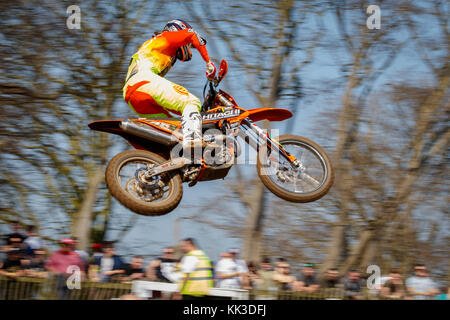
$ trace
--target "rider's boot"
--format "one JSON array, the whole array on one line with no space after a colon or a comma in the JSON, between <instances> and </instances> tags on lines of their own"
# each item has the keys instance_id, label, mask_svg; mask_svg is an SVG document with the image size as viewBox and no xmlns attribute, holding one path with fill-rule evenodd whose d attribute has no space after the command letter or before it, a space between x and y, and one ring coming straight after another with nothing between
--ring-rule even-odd
<instances>
[{"instance_id":1,"label":"rider's boot","mask_svg":"<svg viewBox=\"0 0 450 320\"><path fill-rule=\"evenodd\" d=\"M182 120L181 124L183 132L183 156L186 160L186 163L200 163L201 165L202 151L206 144L202 138L202 119L197 107L195 106L189 105L185 107L182 116Z\"/></svg>"},{"instance_id":2,"label":"rider's boot","mask_svg":"<svg viewBox=\"0 0 450 320\"><path fill-rule=\"evenodd\" d=\"M198 111L197 107L189 105L184 110L182 116L182 120L181 124L183 132L183 156L186 160L186 164L193 163L198 164L202 164L203 153L203 149L207 148L221 148L217 143L204 141L202 137L202 119L201 115Z\"/></svg>"}]
</instances>

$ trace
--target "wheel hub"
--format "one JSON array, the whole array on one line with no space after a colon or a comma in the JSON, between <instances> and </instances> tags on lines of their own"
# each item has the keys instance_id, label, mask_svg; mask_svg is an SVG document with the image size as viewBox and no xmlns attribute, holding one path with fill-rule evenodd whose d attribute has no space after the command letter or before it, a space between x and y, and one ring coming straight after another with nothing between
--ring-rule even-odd
<instances>
[{"instance_id":1,"label":"wheel hub","mask_svg":"<svg viewBox=\"0 0 450 320\"><path fill-rule=\"evenodd\" d=\"M166 184L162 181L160 176L153 176L149 178L146 178L146 173L150 168L144 169L146 168L140 168L135 172L135 176L134 180L137 182L133 186L134 191L140 196L150 195L153 197L161 197L164 193L163 189Z\"/></svg>"}]
</instances>

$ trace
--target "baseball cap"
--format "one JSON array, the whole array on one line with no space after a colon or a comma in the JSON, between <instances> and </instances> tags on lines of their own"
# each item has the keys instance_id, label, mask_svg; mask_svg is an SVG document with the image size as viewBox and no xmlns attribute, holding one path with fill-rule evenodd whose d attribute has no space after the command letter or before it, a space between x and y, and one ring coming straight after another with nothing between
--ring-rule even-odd
<instances>
[{"instance_id":1,"label":"baseball cap","mask_svg":"<svg viewBox=\"0 0 450 320\"><path fill-rule=\"evenodd\" d=\"M102 244L98 243L93 243L92 246L93 249L101 249L103 247Z\"/></svg>"},{"instance_id":2,"label":"baseball cap","mask_svg":"<svg viewBox=\"0 0 450 320\"><path fill-rule=\"evenodd\" d=\"M229 253L235 254L239 254L240 252L240 250L236 248L233 248L229 250Z\"/></svg>"},{"instance_id":3,"label":"baseball cap","mask_svg":"<svg viewBox=\"0 0 450 320\"><path fill-rule=\"evenodd\" d=\"M71 245L75 244L74 240L69 238L64 238L60 240L60 243L63 244L67 245Z\"/></svg>"}]
</instances>

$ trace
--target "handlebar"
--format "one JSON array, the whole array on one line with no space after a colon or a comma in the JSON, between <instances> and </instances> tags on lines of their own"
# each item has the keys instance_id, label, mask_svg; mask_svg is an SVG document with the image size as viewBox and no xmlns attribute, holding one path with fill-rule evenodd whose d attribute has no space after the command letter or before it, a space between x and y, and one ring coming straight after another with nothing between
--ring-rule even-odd
<instances>
[{"instance_id":1,"label":"handlebar","mask_svg":"<svg viewBox=\"0 0 450 320\"><path fill-rule=\"evenodd\" d=\"M203 99L204 101L202 106L202 110L206 111L207 109L212 103L217 93L217 92L213 83L214 80L211 80L207 79L203 89ZM205 94L207 85L209 84L209 90L208 94Z\"/></svg>"}]
</instances>

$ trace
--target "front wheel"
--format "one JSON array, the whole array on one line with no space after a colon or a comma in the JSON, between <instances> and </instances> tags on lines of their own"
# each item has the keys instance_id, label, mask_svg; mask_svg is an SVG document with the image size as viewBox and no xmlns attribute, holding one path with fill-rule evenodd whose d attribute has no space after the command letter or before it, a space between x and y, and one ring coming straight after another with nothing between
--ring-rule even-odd
<instances>
[{"instance_id":1,"label":"front wheel","mask_svg":"<svg viewBox=\"0 0 450 320\"><path fill-rule=\"evenodd\" d=\"M287 159L280 154L273 152L269 153L266 146L261 148L258 154L257 161L257 171L260 178L264 185L273 193L279 197L288 201L302 203L311 202L319 199L327 193L333 184L334 178L334 171L330 159L324 150L318 145L312 141L303 137L292 135L282 135L276 139L281 144L282 148L296 158L297 162L297 166L293 166Z\"/></svg>"},{"instance_id":2,"label":"front wheel","mask_svg":"<svg viewBox=\"0 0 450 320\"><path fill-rule=\"evenodd\" d=\"M128 150L120 153L113 157L106 168L106 183L112 195L124 206L138 214L148 216L157 216L166 214L176 208L182 197L182 182L179 174L171 172L164 173L158 176L151 177L150 179L145 179L145 172L152 167L157 166L167 161L158 155L147 151L137 150Z\"/></svg>"}]
</instances>

